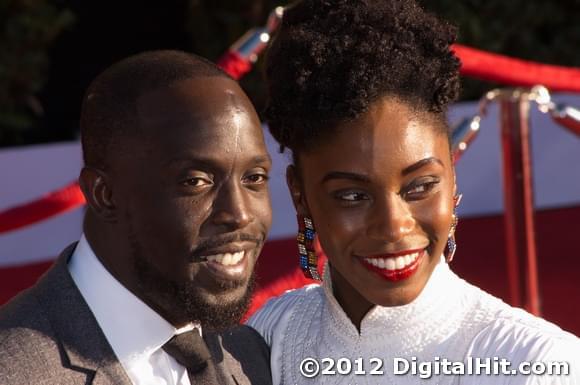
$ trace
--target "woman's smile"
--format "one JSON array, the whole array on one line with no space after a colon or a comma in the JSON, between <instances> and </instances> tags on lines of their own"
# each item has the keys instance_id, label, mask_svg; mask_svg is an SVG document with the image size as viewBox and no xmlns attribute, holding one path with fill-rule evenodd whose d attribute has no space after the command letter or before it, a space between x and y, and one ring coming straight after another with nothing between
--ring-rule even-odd
<instances>
[{"instance_id":1,"label":"woman's smile","mask_svg":"<svg viewBox=\"0 0 580 385\"><path fill-rule=\"evenodd\" d=\"M416 272L427 251L423 248L422 249L408 250L397 253L377 255L372 255L364 257L357 257L358 261L366 268L370 271L389 281L395 282L404 280L410 277Z\"/></svg>"}]
</instances>

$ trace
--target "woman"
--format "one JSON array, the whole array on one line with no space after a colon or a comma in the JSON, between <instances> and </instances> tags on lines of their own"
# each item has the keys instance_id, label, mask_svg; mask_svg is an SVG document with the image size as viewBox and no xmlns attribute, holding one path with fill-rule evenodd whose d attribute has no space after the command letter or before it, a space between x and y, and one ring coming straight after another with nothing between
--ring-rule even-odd
<instances>
[{"instance_id":1,"label":"woman","mask_svg":"<svg viewBox=\"0 0 580 385\"><path fill-rule=\"evenodd\" d=\"M453 28L425 12L410 0L304 0L288 9L268 55L267 72L270 96L267 112L271 131L282 147L292 150L294 164L287 169L287 180L300 221L299 247L302 267L310 276L317 276L311 241L316 233L329 261L321 284L289 292L271 301L248 322L264 336L270 347L274 384L318 383L405 384L427 380L439 384L477 384L579 383L579 339L547 322L508 305L460 279L447 266L454 253L455 207L459 202L451 156L445 113L448 104L456 99L459 89L458 60L449 48L456 36ZM569 375L539 377L513 373L523 361L569 361ZM469 356L483 374L488 366L492 375L451 375L469 370ZM316 378L309 379L317 365L306 358L316 358L321 370ZM494 375L496 367L510 374ZM509 360L511 366L506 368L501 359Z\"/></svg>"}]
</instances>

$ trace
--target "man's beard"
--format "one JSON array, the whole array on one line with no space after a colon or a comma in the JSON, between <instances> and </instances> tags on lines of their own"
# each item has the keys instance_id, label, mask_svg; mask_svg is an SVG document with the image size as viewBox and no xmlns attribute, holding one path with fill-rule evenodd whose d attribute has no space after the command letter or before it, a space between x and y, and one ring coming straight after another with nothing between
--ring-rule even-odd
<instances>
[{"instance_id":1,"label":"man's beard","mask_svg":"<svg viewBox=\"0 0 580 385\"><path fill-rule=\"evenodd\" d=\"M244 285L248 286L243 295L236 299L221 303L209 302L202 296L198 288L190 281L181 284L167 278L144 258L143 249L139 244L135 236L132 233L129 237L131 243L134 271L137 277L139 290L145 301L154 304L161 310L179 313L169 315L179 319L185 319L189 322L199 322L203 329L218 331L230 328L238 324L248 309L254 289L255 281L255 274L253 270L248 283L242 282L224 283L220 286L225 295L229 291Z\"/></svg>"},{"instance_id":2,"label":"man's beard","mask_svg":"<svg viewBox=\"0 0 580 385\"><path fill-rule=\"evenodd\" d=\"M182 304L189 319L197 321L206 329L218 331L233 327L238 324L248 309L252 296L254 290L255 276L254 272L252 272L245 291L242 296L234 300L224 303L209 303L199 294L199 290L195 288L191 282L187 282L184 286L178 288L177 297L180 304Z\"/></svg>"},{"instance_id":3,"label":"man's beard","mask_svg":"<svg viewBox=\"0 0 580 385\"><path fill-rule=\"evenodd\" d=\"M180 312L180 317L184 317L190 322L199 322L204 329L220 331L235 326L239 323L249 306L253 292L255 279L253 272L242 297L224 303L214 302L210 303L200 295L199 289L191 281L179 284L166 278L142 257L134 257L135 271L138 279L140 291L147 299L164 309L174 309ZM229 285L223 288L225 293L233 288Z\"/></svg>"}]
</instances>

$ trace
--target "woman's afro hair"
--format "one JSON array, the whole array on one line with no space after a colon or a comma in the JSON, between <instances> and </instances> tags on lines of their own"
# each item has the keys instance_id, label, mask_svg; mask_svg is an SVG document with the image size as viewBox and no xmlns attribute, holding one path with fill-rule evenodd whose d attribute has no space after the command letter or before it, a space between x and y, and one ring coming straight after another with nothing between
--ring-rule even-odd
<instances>
[{"instance_id":1,"label":"woman's afro hair","mask_svg":"<svg viewBox=\"0 0 580 385\"><path fill-rule=\"evenodd\" d=\"M279 141L281 149L288 147L294 152L307 148L317 139L331 133L334 125L341 121L353 119L366 111L372 103L385 96L395 97L419 111L434 113L444 118L447 105L458 97L460 61L449 48L456 38L456 29L426 12L412 0L302 0L287 8L279 30L268 52L266 67L269 97L266 115L272 134Z\"/></svg>"}]
</instances>

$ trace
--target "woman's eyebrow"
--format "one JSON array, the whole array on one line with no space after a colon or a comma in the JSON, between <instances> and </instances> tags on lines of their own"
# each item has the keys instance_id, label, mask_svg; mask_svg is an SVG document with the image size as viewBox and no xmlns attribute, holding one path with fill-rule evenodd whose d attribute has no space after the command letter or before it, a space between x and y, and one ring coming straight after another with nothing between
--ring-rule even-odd
<instances>
[{"instance_id":1,"label":"woman's eyebrow","mask_svg":"<svg viewBox=\"0 0 580 385\"><path fill-rule=\"evenodd\" d=\"M362 182L369 182L370 180L367 176L360 174L351 172L335 171L331 171L324 176L321 182L322 183L324 183L330 180L337 179L348 179L357 181Z\"/></svg>"},{"instance_id":2,"label":"woman's eyebrow","mask_svg":"<svg viewBox=\"0 0 580 385\"><path fill-rule=\"evenodd\" d=\"M402 175L406 175L428 165L428 164L437 163L441 165L442 166L444 166L443 162L437 158L433 157L429 157L421 160L409 166L402 170Z\"/></svg>"}]
</instances>

